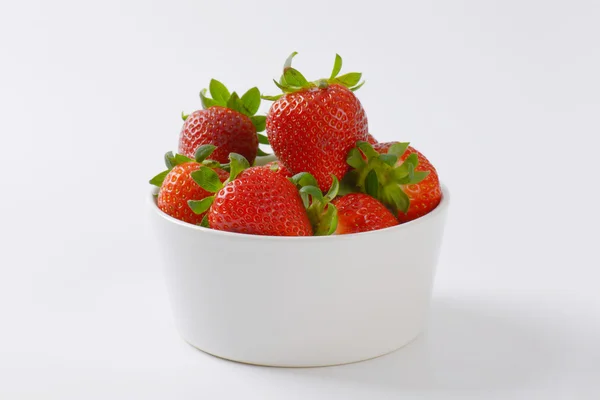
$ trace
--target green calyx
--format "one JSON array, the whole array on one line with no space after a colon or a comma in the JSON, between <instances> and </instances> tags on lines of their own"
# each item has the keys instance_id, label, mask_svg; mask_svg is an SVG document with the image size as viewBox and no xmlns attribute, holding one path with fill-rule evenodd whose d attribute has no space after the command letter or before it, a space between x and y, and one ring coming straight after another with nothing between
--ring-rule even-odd
<instances>
[{"instance_id":1,"label":"green calyx","mask_svg":"<svg viewBox=\"0 0 600 400\"><path fill-rule=\"evenodd\" d=\"M293 58L299 53L293 52L288 58L284 64L283 73L279 81L274 80L275 84L284 94L296 92L312 88L326 89L330 85L335 84L342 85L354 91L360 88L365 82L360 82L362 74L357 72L352 72L339 76L342 66L342 57L336 54L333 70L329 78L313 81L309 81L297 70L291 66ZM271 96L263 95L262 99L276 101L284 95L279 95Z\"/></svg>"},{"instance_id":2,"label":"green calyx","mask_svg":"<svg viewBox=\"0 0 600 400\"><path fill-rule=\"evenodd\" d=\"M151 184L158 187L161 187L166 177L171 170L177 165L185 163L195 161L190 158L180 154L173 154L173 152L167 152L164 157L165 164L167 169L161 172L152 178L149 182Z\"/></svg>"},{"instance_id":3,"label":"green calyx","mask_svg":"<svg viewBox=\"0 0 600 400\"><path fill-rule=\"evenodd\" d=\"M164 180L168 174L175 166L186 163L195 161L211 168L222 168L227 170L228 164L222 165L216 161L207 159L213 153L216 148L214 145L206 144L198 147L196 151L194 160L188 157L180 154L175 154L170 151L165 154L164 161L167 169L154 176L149 182L151 184L158 187L162 186Z\"/></svg>"},{"instance_id":4,"label":"green calyx","mask_svg":"<svg viewBox=\"0 0 600 400\"><path fill-rule=\"evenodd\" d=\"M231 109L249 117L255 127L257 132L261 132L265 130L266 120L266 116L260 115L255 115L259 109L261 101L260 90L256 86L250 89L240 97L236 92L231 93L224 84L212 78L209 85L208 91L211 97L207 97L207 89L203 89L200 93L200 97L203 108L207 109L214 106L219 106ZM189 117L183 111L181 116L184 121Z\"/></svg>"},{"instance_id":5,"label":"green calyx","mask_svg":"<svg viewBox=\"0 0 600 400\"><path fill-rule=\"evenodd\" d=\"M418 158L416 154L411 154L398 166L398 161L408 147L410 143L396 143L389 148L387 153L380 154L367 142L359 141L347 156L347 162L352 168L342 180L341 193L358 192L365 193L379 200L395 214L399 212L407 213L410 203L410 199L402 189L403 185L417 184L429 175L429 171L415 171L418 164Z\"/></svg>"},{"instance_id":6,"label":"green calyx","mask_svg":"<svg viewBox=\"0 0 600 400\"><path fill-rule=\"evenodd\" d=\"M201 187L208 192L212 193L216 193L230 182L237 178L242 171L250 167L250 165L246 158L236 153L230 153L229 158L230 162L227 164L217 164L216 166L212 160L207 160L213 164L211 165L204 161L203 164L199 169L191 173L192 180ZM215 196L213 195L200 200L189 200L188 204L194 213L199 214L205 213L213 203ZM221 168L229 171L229 177L226 181L221 182L219 177L213 168ZM203 220L201 226L207 226L207 221ZM198 155L198 150L196 154Z\"/></svg>"},{"instance_id":7,"label":"green calyx","mask_svg":"<svg viewBox=\"0 0 600 400\"><path fill-rule=\"evenodd\" d=\"M302 172L293 176L290 181L298 187L300 195L307 212L315 236L325 236L333 234L337 228L338 220L336 207L330 202L337 196L340 185L337 178L333 175L333 183L327 194L323 195L314 176L306 172Z\"/></svg>"}]
</instances>

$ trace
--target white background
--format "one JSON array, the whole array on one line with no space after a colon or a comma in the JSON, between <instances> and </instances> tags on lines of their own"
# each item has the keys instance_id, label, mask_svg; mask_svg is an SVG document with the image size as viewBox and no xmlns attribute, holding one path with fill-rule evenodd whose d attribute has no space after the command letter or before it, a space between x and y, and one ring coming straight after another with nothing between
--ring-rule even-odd
<instances>
[{"instance_id":1,"label":"white background","mask_svg":"<svg viewBox=\"0 0 600 400\"><path fill-rule=\"evenodd\" d=\"M85 2L57 0L0 3L0 169L2 176L0 203L0 398L5 399L356 399L600 399L600 314L598 149L600 130L600 3L596 1L419 1L405 2L355 1L237 2L116 0ZM198 92L213 76L241 92L256 84L266 93L277 92L269 79L278 76L285 57L294 49L300 52L294 64L311 79L328 75L336 52L344 56L344 71L362 71L368 83L357 93L368 113L371 132L381 140L409 140L433 161L453 196L428 333L403 350L376 360L342 367L318 369L276 369L245 366L216 359L185 345L174 329L146 214L147 180L161 170L163 152L175 148L181 121L178 114L199 108ZM381 253L382 262L401 255Z\"/></svg>"}]
</instances>

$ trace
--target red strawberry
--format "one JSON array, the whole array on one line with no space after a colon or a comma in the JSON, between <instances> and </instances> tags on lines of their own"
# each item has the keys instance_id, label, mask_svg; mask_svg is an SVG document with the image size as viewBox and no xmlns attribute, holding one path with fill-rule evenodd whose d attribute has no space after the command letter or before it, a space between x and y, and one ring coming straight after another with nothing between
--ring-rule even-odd
<instances>
[{"instance_id":1,"label":"red strawberry","mask_svg":"<svg viewBox=\"0 0 600 400\"><path fill-rule=\"evenodd\" d=\"M361 193L351 193L334 200L333 203L337 208L338 216L338 222L336 234L345 234L356 233L380 229L398 225L396 217L380 202L371 196Z\"/></svg>"},{"instance_id":2,"label":"red strawberry","mask_svg":"<svg viewBox=\"0 0 600 400\"><path fill-rule=\"evenodd\" d=\"M258 150L259 136L263 136L262 141L268 140L262 134L257 136L257 132L264 130L265 122L265 116L254 116L260 105L260 91L256 88L252 88L240 98L236 93L230 94L227 88L220 82L212 80L209 87L212 99L205 97L206 88L200 94L204 109L196 111L187 116L182 114L184 121L179 140L179 152L189 157L193 157L198 147L204 144L211 144L218 147L212 156L214 160L223 163L227 162L229 154L233 152L243 155L251 164L255 160Z\"/></svg>"},{"instance_id":3,"label":"red strawberry","mask_svg":"<svg viewBox=\"0 0 600 400\"><path fill-rule=\"evenodd\" d=\"M309 172L315 177L322 191L328 190L332 184L332 175L340 180L349 169L345 161L348 152L359 141L366 140L368 132L367 118L363 107L353 92L363 84L357 85L361 77L361 73L349 73L338 77L342 62L338 54L331 78L308 82L301 73L291 67L291 60L297 53L293 53L285 63L282 78L275 84L284 91L284 95L262 98L274 100L267 117L267 134L272 147L280 162L294 174L302 172Z\"/></svg>"},{"instance_id":4,"label":"red strawberry","mask_svg":"<svg viewBox=\"0 0 600 400\"><path fill-rule=\"evenodd\" d=\"M442 193L437 172L435 168L424 155L412 147L409 146L399 159L397 165L400 165L411 154L416 154L418 159L418 164L414 171L429 171L429 174L421 182L402 186L403 191L407 194L410 200L410 206L407 213L399 212L398 219L401 223L410 221L422 216L430 212L437 207L441 200ZM387 153L391 146L399 142L389 142L385 143L378 143L372 147L380 153Z\"/></svg>"},{"instance_id":5,"label":"red strawberry","mask_svg":"<svg viewBox=\"0 0 600 400\"><path fill-rule=\"evenodd\" d=\"M232 153L229 158L230 177L223 185L215 171L206 166L201 167L199 171L195 173L196 182L206 190L216 194L198 202L189 202L194 212L200 214L208 210L207 225L217 230L259 235L278 236L309 236L313 233L311 225L297 188L286 177L264 166L248 168L249 164L247 160L238 154Z\"/></svg>"},{"instance_id":6,"label":"red strawberry","mask_svg":"<svg viewBox=\"0 0 600 400\"><path fill-rule=\"evenodd\" d=\"M263 167L270 169L287 178L288 178L292 177L292 173L284 166L282 165L277 161L273 161L264 165Z\"/></svg>"},{"instance_id":7,"label":"red strawberry","mask_svg":"<svg viewBox=\"0 0 600 400\"><path fill-rule=\"evenodd\" d=\"M198 224L202 221L204 214L195 214L188 205L190 201L200 201L212 195L212 194L201 187L195 182L194 175L202 166L202 162L214 151L215 147L210 145L204 145L199 148L196 154L196 161L180 154L173 155L170 151L165 156L165 162L168 169L155 176L149 183L159 187L157 199L157 204L160 209L167 214L177 219L194 224ZM227 172L219 168L215 168L215 172L221 182L227 180L229 176Z\"/></svg>"},{"instance_id":8,"label":"red strawberry","mask_svg":"<svg viewBox=\"0 0 600 400\"><path fill-rule=\"evenodd\" d=\"M234 180L221 189L217 194L208 215L210 227L217 230L260 235L279 236L312 236L312 228L297 189L290 181L280 174L262 167L255 167L244 171Z\"/></svg>"},{"instance_id":9,"label":"red strawberry","mask_svg":"<svg viewBox=\"0 0 600 400\"><path fill-rule=\"evenodd\" d=\"M357 142L357 148L350 150L347 161L353 168L345 177L343 183L346 191L357 191L371 195L380 201L397 215L398 219L401 223L410 221L426 214L433 210L439 203L441 199L441 190L437 173L432 164L420 153L405 143L394 142L377 144L373 146L366 142Z\"/></svg>"}]
</instances>

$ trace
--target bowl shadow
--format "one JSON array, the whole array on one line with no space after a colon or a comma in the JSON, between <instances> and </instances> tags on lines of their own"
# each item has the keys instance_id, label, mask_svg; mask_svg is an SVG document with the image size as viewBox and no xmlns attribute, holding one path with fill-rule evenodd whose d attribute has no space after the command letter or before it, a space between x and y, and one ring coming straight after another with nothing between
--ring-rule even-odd
<instances>
[{"instance_id":1,"label":"bowl shadow","mask_svg":"<svg viewBox=\"0 0 600 400\"><path fill-rule=\"evenodd\" d=\"M358 385L380 390L400 393L431 392L500 392L527 386L538 380L546 379L552 372L557 361L552 358L552 346L544 337L545 327L530 318L532 312L502 305L482 303L475 300L460 300L449 298L433 298L429 326L425 333L400 350L378 358L358 363L334 367L290 369L259 367L248 368L269 368L268 374L275 377L307 380L308 385L312 379L325 380L329 383Z\"/></svg>"}]
</instances>

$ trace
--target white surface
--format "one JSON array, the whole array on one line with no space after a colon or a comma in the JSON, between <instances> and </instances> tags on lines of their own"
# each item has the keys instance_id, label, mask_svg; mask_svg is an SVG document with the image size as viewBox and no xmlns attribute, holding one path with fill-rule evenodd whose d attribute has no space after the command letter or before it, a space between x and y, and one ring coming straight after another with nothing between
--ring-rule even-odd
<instances>
[{"instance_id":1,"label":"white surface","mask_svg":"<svg viewBox=\"0 0 600 400\"><path fill-rule=\"evenodd\" d=\"M600 56L598 48L600 5L597 1L468 1L404 2L394 8L387 2L267 2L127 1L85 2L2 2L0 6L0 167L3 179L0 200L0 399L132 399L401 399L596 399L600 397L600 317L597 158L600 127ZM276 92L269 79L278 76L282 61L293 49L301 52L294 63L311 78L329 73L335 51L345 57L345 71L364 71L367 84L358 92L377 138L410 140L435 163L454 196L436 283L429 335L389 357L345 367L308 370L264 369L229 363L200 353L181 341L174 329L146 217L147 179L160 170L163 151L175 148L180 125L179 113L199 107L198 91L214 76L243 91L255 83L266 92Z\"/></svg>"},{"instance_id":2,"label":"white surface","mask_svg":"<svg viewBox=\"0 0 600 400\"><path fill-rule=\"evenodd\" d=\"M176 325L182 338L195 347L222 358L261 366L302 367L331 366L366 360L389 353L409 343L423 330L431 300L433 281L441 246L450 197L448 190L443 187L443 198L435 210L415 221L390 228L354 235L286 238L236 234L207 229L178 221L159 210L153 197L148 193L149 213L164 262L165 279ZM373 252L392 249L403 257L383 262L374 262Z\"/></svg>"}]
</instances>

